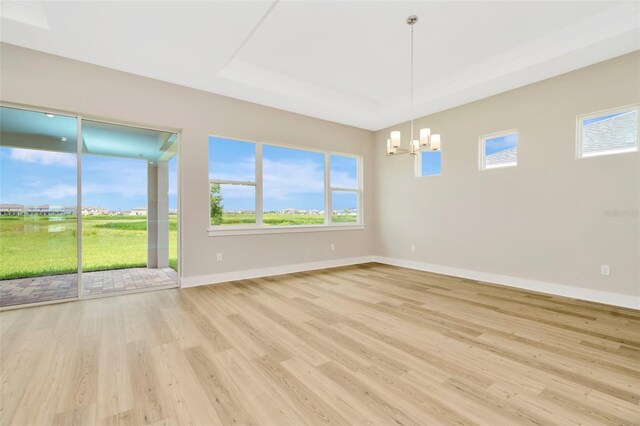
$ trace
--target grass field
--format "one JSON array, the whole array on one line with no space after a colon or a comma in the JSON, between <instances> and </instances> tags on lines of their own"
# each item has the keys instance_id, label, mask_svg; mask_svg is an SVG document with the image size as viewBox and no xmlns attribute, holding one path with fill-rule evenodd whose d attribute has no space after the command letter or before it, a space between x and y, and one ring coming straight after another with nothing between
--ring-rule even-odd
<instances>
[{"instance_id":1,"label":"grass field","mask_svg":"<svg viewBox=\"0 0 640 426\"><path fill-rule=\"evenodd\" d=\"M264 225L271 226L307 225L319 225L324 224L324 215L302 214L297 214L286 215L274 213L263 213L263 221ZM245 213L228 213L224 212L222 220L222 225L255 224L255 214ZM331 220L335 223L356 222L357 220L356 216L338 215L333 215Z\"/></svg>"},{"instance_id":2,"label":"grass field","mask_svg":"<svg viewBox=\"0 0 640 426\"><path fill-rule=\"evenodd\" d=\"M36 216L21 216L15 217L5 216L0 218L0 279L5 279L65 273L76 271L76 245L77 233L75 216L54 217ZM89 271L146 266L147 256L147 240L146 235L147 219L143 216L84 216L83 221L83 271ZM170 265L175 269L177 265L177 216L170 216L169 237Z\"/></svg>"},{"instance_id":3,"label":"grass field","mask_svg":"<svg viewBox=\"0 0 640 426\"><path fill-rule=\"evenodd\" d=\"M0 279L7 279L76 272L76 251L77 230L75 216L54 217L40 216L2 216L0 223ZM147 256L147 218L143 216L84 216L83 221L83 271L103 270L146 266ZM324 223L324 217L320 215L284 215L265 213L263 219L265 225L274 226L301 225L316 225ZM169 237L170 265L176 270L177 264L177 216L170 216ZM225 213L223 217L223 225L246 224L255 223L255 214L231 214ZM334 215L333 222L356 222L355 216Z\"/></svg>"}]
</instances>

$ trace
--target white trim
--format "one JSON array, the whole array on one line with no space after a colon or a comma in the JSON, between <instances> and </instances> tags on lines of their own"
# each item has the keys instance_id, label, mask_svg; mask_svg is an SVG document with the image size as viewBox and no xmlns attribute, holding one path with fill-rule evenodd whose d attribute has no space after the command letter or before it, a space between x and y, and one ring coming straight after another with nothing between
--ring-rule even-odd
<instances>
[{"instance_id":1,"label":"white trim","mask_svg":"<svg viewBox=\"0 0 640 426\"><path fill-rule=\"evenodd\" d=\"M517 277L496 274L421 262L380 256L373 256L373 261L389 265L424 271L498 284L521 289L600 303L633 309L640 309L640 296L636 296L590 289Z\"/></svg>"},{"instance_id":2,"label":"white trim","mask_svg":"<svg viewBox=\"0 0 640 426\"><path fill-rule=\"evenodd\" d=\"M82 133L83 129L83 120L81 116L76 117L77 122L76 124L77 128L76 133L77 176L76 187L77 194L76 227L77 239L76 244L77 268L77 299L83 299L83 276L82 272L83 248L83 221L84 219L82 213L83 202L82 193L83 189L82 172L83 150L83 137Z\"/></svg>"},{"instance_id":3,"label":"white trim","mask_svg":"<svg viewBox=\"0 0 640 426\"><path fill-rule=\"evenodd\" d=\"M630 148L625 148L611 149L591 152L582 154L581 159L591 158L596 157L605 156L624 153L631 153L638 152L638 147L632 147Z\"/></svg>"},{"instance_id":4,"label":"white trim","mask_svg":"<svg viewBox=\"0 0 640 426\"><path fill-rule=\"evenodd\" d=\"M189 277L183 277L182 282L182 288L221 283L246 279L250 279L308 271L322 269L366 263L372 262L373 256L358 257L328 260L322 261L278 266L212 274Z\"/></svg>"},{"instance_id":5,"label":"white trim","mask_svg":"<svg viewBox=\"0 0 640 426\"><path fill-rule=\"evenodd\" d=\"M209 179L209 183L225 185L234 185L253 186L257 186L256 182L250 181L237 181L233 180L213 179Z\"/></svg>"},{"instance_id":6,"label":"white trim","mask_svg":"<svg viewBox=\"0 0 640 426\"><path fill-rule=\"evenodd\" d=\"M176 269L178 287L181 287L182 261L182 249L183 245L182 240L182 197L181 185L183 180L182 177L181 154L182 136L181 132L177 132L177 136L176 167L176 186L177 194L176 198L177 204L177 225L176 252L177 256Z\"/></svg>"},{"instance_id":7,"label":"white trim","mask_svg":"<svg viewBox=\"0 0 640 426\"><path fill-rule=\"evenodd\" d=\"M331 154L326 153L324 157L324 187L324 225L330 225L332 221L332 192L330 183L331 181L331 165L330 160Z\"/></svg>"},{"instance_id":8,"label":"white trim","mask_svg":"<svg viewBox=\"0 0 640 426\"><path fill-rule=\"evenodd\" d=\"M330 187L331 192L332 191L343 192L349 192L358 193L360 192L359 189L348 188L336 187Z\"/></svg>"},{"instance_id":9,"label":"white trim","mask_svg":"<svg viewBox=\"0 0 640 426\"><path fill-rule=\"evenodd\" d=\"M318 232L337 231L360 230L365 229L365 224L349 224L347 223L342 225L338 224L328 225L302 225L280 226L246 227L230 225L225 225L208 228L209 237L232 236L246 235L269 234L294 233L305 232Z\"/></svg>"},{"instance_id":10,"label":"white trim","mask_svg":"<svg viewBox=\"0 0 640 426\"><path fill-rule=\"evenodd\" d=\"M485 164L485 168L482 170L488 170L506 168L513 167L517 167L517 160L516 162L506 163L493 165L487 166ZM486 155L485 158L486 160Z\"/></svg>"},{"instance_id":11,"label":"white trim","mask_svg":"<svg viewBox=\"0 0 640 426\"><path fill-rule=\"evenodd\" d=\"M256 226L261 227L263 226L263 218L264 214L263 209L263 187L264 189L263 180L263 145L260 143L255 143L255 177L254 175L255 182L255 198L254 202L255 210Z\"/></svg>"}]
</instances>

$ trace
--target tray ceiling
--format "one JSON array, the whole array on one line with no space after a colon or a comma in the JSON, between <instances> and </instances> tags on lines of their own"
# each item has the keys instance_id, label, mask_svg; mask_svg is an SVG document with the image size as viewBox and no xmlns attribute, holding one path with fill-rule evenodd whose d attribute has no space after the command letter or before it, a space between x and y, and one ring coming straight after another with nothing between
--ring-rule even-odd
<instances>
[{"instance_id":1,"label":"tray ceiling","mask_svg":"<svg viewBox=\"0 0 640 426\"><path fill-rule=\"evenodd\" d=\"M375 130L409 119L409 27L403 22L408 15L417 14L420 20L415 28L416 70L415 114L419 116L446 109L640 49L640 2L579 2L396 2L392 1L360 2L264 2L21 2L3 1L0 7L1 19L0 38L3 42L332 121Z\"/></svg>"}]
</instances>

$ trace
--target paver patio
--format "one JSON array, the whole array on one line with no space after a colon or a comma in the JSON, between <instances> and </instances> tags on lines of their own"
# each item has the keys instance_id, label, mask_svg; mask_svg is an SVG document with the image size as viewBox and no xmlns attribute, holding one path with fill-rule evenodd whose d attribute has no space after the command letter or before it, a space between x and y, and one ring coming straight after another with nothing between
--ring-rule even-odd
<instances>
[{"instance_id":1,"label":"paver patio","mask_svg":"<svg viewBox=\"0 0 640 426\"><path fill-rule=\"evenodd\" d=\"M144 268L129 268L123 269L89 272L83 273L83 296L90 296L158 287L176 286L177 282L177 273L171 268L152 269ZM0 307L41 302L71 298L75 298L77 294L77 274L64 274L38 277L4 280L0 281Z\"/></svg>"}]
</instances>

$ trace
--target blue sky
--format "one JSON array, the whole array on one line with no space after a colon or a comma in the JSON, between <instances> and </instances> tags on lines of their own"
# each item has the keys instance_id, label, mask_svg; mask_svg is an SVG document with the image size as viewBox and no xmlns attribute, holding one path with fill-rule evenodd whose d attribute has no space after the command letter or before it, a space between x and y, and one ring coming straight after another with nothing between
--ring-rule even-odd
<instances>
[{"instance_id":1,"label":"blue sky","mask_svg":"<svg viewBox=\"0 0 640 426\"><path fill-rule=\"evenodd\" d=\"M485 144L485 154L488 155L492 154L496 152L511 148L517 146L518 138L517 134L511 134L509 135L501 136L493 138L486 139Z\"/></svg>"},{"instance_id":2,"label":"blue sky","mask_svg":"<svg viewBox=\"0 0 640 426\"><path fill-rule=\"evenodd\" d=\"M324 210L324 153L263 145L263 207L265 211L291 208L309 210ZM209 138L209 178L240 181L255 181L255 144L214 137ZM332 187L357 188L357 162L356 158L331 155L331 183ZM224 210L255 210L255 188L251 186L223 185L221 191ZM335 193L332 203L335 210L357 207L357 203L352 195Z\"/></svg>"},{"instance_id":3,"label":"blue sky","mask_svg":"<svg viewBox=\"0 0 640 426\"><path fill-rule=\"evenodd\" d=\"M76 155L71 153L63 153L0 147L0 199L1 203L71 205L76 205ZM145 160L97 156L84 154L83 159L83 205L118 210L128 210L132 208L147 206L147 164ZM169 190L170 208L177 208L176 186L176 157L169 164L170 186Z\"/></svg>"},{"instance_id":4,"label":"blue sky","mask_svg":"<svg viewBox=\"0 0 640 426\"><path fill-rule=\"evenodd\" d=\"M422 161L421 165L422 167L422 176L430 176L441 175L442 163L441 159L442 155L441 151L428 151L422 153Z\"/></svg>"},{"instance_id":5,"label":"blue sky","mask_svg":"<svg viewBox=\"0 0 640 426\"><path fill-rule=\"evenodd\" d=\"M626 112L622 112L620 113L616 113L597 117L583 120L583 125L587 125L602 121L609 118L616 117L616 116L624 114Z\"/></svg>"}]
</instances>

